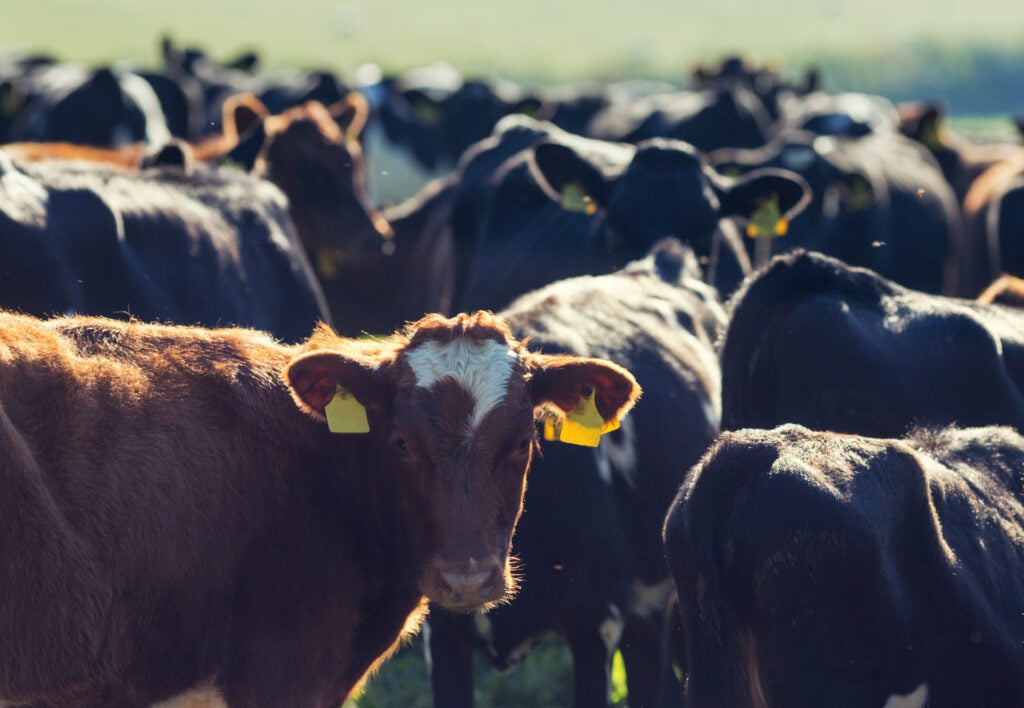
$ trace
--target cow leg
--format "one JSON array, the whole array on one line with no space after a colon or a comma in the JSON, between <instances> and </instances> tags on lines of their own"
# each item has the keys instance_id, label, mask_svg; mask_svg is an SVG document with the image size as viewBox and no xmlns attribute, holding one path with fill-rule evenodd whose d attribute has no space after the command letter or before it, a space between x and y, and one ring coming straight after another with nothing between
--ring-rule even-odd
<instances>
[{"instance_id":1,"label":"cow leg","mask_svg":"<svg viewBox=\"0 0 1024 708\"><path fill-rule=\"evenodd\" d=\"M630 708L658 708L681 705L681 688L675 680L667 654L667 629L662 615L658 614L650 617L628 615L620 645L626 672Z\"/></svg>"},{"instance_id":2,"label":"cow leg","mask_svg":"<svg viewBox=\"0 0 1024 708\"><path fill-rule=\"evenodd\" d=\"M610 706L610 673L612 657L617 647L622 631L622 622L615 611L615 617L606 618L600 625L594 624L572 628L565 635L571 652L573 663L574 695L573 708L587 708L591 706Z\"/></svg>"},{"instance_id":3,"label":"cow leg","mask_svg":"<svg viewBox=\"0 0 1024 708\"><path fill-rule=\"evenodd\" d=\"M473 708L473 694L472 655L473 647L468 634L470 628L461 626L466 618L449 615L440 610L433 610L424 628L425 646L435 706L447 708Z\"/></svg>"}]
</instances>

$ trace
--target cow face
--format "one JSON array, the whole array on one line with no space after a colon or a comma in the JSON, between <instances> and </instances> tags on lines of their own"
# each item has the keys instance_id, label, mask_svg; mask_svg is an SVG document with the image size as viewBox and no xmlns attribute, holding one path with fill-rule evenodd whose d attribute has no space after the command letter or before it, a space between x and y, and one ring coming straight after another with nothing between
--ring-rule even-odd
<instances>
[{"instance_id":1,"label":"cow face","mask_svg":"<svg viewBox=\"0 0 1024 708\"><path fill-rule=\"evenodd\" d=\"M528 467L537 444L536 419L542 413L564 415L593 394L596 409L606 423L617 419L630 408L641 392L632 376L619 366L603 360L532 353L512 338L504 324L485 311L446 319L438 315L428 316L391 341L397 345L387 359L370 359L327 349L303 354L290 364L285 376L299 406L321 420L339 385L349 391L367 408L371 440L381 465L398 480L398 495L416 507L426 526L413 531L429 541L423 553L419 589L427 598L450 610L467 611L498 602L510 595L515 586L509 555L513 530L521 512Z\"/></svg>"},{"instance_id":2,"label":"cow face","mask_svg":"<svg viewBox=\"0 0 1024 708\"><path fill-rule=\"evenodd\" d=\"M622 238L612 246L626 258L639 257L662 237L673 236L705 250L721 218L732 215L750 217L765 200L774 199L782 218L790 219L802 210L810 198L810 191L804 180L794 173L781 170L757 170L737 180L726 179L707 164L693 147L680 141L653 139L639 143L630 163L617 174L601 172L596 166L568 146L552 142L542 142L535 146L530 167L545 194L567 207L567 191L577 185L583 196L574 200L590 213L604 212L611 227Z\"/></svg>"},{"instance_id":3,"label":"cow face","mask_svg":"<svg viewBox=\"0 0 1024 708\"><path fill-rule=\"evenodd\" d=\"M362 155L357 138L365 122L368 106L358 93L351 93L342 101L328 108L316 102L309 102L265 121L266 141L257 164L257 173L264 174L288 196L296 227L321 277L330 278L337 265L375 258L390 251L391 227L368 201Z\"/></svg>"}]
</instances>

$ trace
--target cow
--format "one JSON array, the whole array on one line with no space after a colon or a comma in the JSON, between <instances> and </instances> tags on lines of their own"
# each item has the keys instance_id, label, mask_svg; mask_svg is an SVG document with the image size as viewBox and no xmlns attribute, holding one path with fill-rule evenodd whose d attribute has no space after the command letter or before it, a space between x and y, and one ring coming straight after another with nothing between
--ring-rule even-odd
<instances>
[{"instance_id":1,"label":"cow","mask_svg":"<svg viewBox=\"0 0 1024 708\"><path fill-rule=\"evenodd\" d=\"M75 64L57 63L36 68L29 74L20 90L22 103L10 120L3 142L24 141L61 141L102 147L137 142L159 143L168 140L171 135L156 95L147 81L134 72L104 67L93 69Z\"/></svg>"},{"instance_id":2,"label":"cow","mask_svg":"<svg viewBox=\"0 0 1024 708\"><path fill-rule=\"evenodd\" d=\"M639 143L650 138L668 138L685 142L704 152L725 147L758 147L766 141L772 124L771 116L758 95L742 82L721 82L707 89L698 91L678 90L611 101L593 116L582 134L588 137L617 142Z\"/></svg>"},{"instance_id":3,"label":"cow","mask_svg":"<svg viewBox=\"0 0 1024 708\"><path fill-rule=\"evenodd\" d=\"M804 129L781 132L762 148L755 150L718 149L707 156L711 165L724 174L739 175L767 167L788 169L805 179L815 196L785 235L770 242L774 254L797 248L812 249L873 270L911 288L936 293L956 293L956 260L958 256L961 221L958 201L931 154L920 144L898 133L895 129L873 128L867 120L856 122L863 130L826 136Z\"/></svg>"},{"instance_id":4,"label":"cow","mask_svg":"<svg viewBox=\"0 0 1024 708\"><path fill-rule=\"evenodd\" d=\"M1004 273L1019 276L1024 276L1024 191L1024 147L1014 145L1011 153L984 171L972 182L963 202L964 226L964 253L961 263L962 294L971 297L975 296L994 279Z\"/></svg>"},{"instance_id":5,"label":"cow","mask_svg":"<svg viewBox=\"0 0 1024 708\"><path fill-rule=\"evenodd\" d=\"M675 239L665 239L646 257L613 274L565 279L521 297L499 314L516 334L544 352L607 357L627 366L644 390L644 396L620 430L604 436L596 450L570 445L549 446L534 463L513 548L519 564L519 593L510 603L468 616L433 610L428 621L429 662L435 706L449 708L473 705L472 652L479 648L495 668L505 671L525 659L531 647L547 634L560 635L568 644L573 660L573 706L610 706L610 669L613 653L622 648L631 707L670 705L679 693L678 683L663 697L663 686L672 684L667 647L672 586L661 550L661 522L685 470L696 463L718 431L719 370L712 343L726 320L715 290L701 281L701 271L691 251Z\"/></svg>"},{"instance_id":6,"label":"cow","mask_svg":"<svg viewBox=\"0 0 1024 708\"><path fill-rule=\"evenodd\" d=\"M885 437L900 437L912 426L959 426L1010 425L1024 432L1024 313L1014 309L909 290L873 272L817 253L797 251L774 258L766 268L752 276L729 302L730 323L721 343L723 429L768 428L791 422L818 429Z\"/></svg>"},{"instance_id":7,"label":"cow","mask_svg":"<svg viewBox=\"0 0 1024 708\"><path fill-rule=\"evenodd\" d=\"M83 317L44 320L0 312L0 519L0 557L6 570L0 609L0 700L6 705L142 706L183 696L240 706L338 706L422 619L427 604L465 612L499 603L515 590L508 549L522 503L527 469L538 445L535 414L566 416L586 397L599 429L620 419L641 393L631 373L608 360L531 351L489 312L429 316L384 340L349 340L322 326L303 344L283 345L258 330L193 328Z\"/></svg>"},{"instance_id":8,"label":"cow","mask_svg":"<svg viewBox=\"0 0 1024 708\"><path fill-rule=\"evenodd\" d=\"M659 239L670 235L690 244L707 267L709 281L728 293L750 269L735 216L745 220L768 201L777 209L770 229L787 223L809 199L806 184L792 173L778 170L758 171L738 180L724 178L707 165L692 145L658 138L634 145L601 141L571 135L550 124L523 116L511 116L500 121L493 136L467 152L460 164L459 181L453 190L450 221L455 267L453 303L456 310L474 308L499 309L518 295L561 278L610 272L644 255Z\"/></svg>"},{"instance_id":9,"label":"cow","mask_svg":"<svg viewBox=\"0 0 1024 708\"><path fill-rule=\"evenodd\" d=\"M135 170L97 162L78 160L18 161L0 149L0 306L40 316L59 314L89 314L211 326L235 324L267 330L291 343L305 338L316 321L331 319L323 294L288 214L286 199L274 185L231 169L159 163L172 160L173 150L162 154L151 168Z\"/></svg>"},{"instance_id":10,"label":"cow","mask_svg":"<svg viewBox=\"0 0 1024 708\"><path fill-rule=\"evenodd\" d=\"M704 708L746 708L831 706L904 708L1007 707L1024 704L1024 498L1020 478L1024 463L1024 436L1007 427L921 429L895 439L856 436L789 425L768 430L746 429L724 433L687 477L664 522L665 549L678 589L687 657L685 695L688 705Z\"/></svg>"},{"instance_id":11,"label":"cow","mask_svg":"<svg viewBox=\"0 0 1024 708\"><path fill-rule=\"evenodd\" d=\"M55 159L101 162L128 168L169 163L172 154L180 156L186 166L199 162L217 162L230 157L241 144L254 155L253 175L275 184L287 197L288 211L309 260L313 264L336 328L343 334L391 331L397 324L424 314L426 309L415 311L391 301L398 264L388 257L395 251L391 226L367 200L363 164L358 139L367 115L366 103L359 93L351 92L331 107L312 101L275 116L252 94L237 94L223 102L222 133L187 143L183 152L180 143L172 143L168 155L160 156L160 147L137 142L117 149L102 149L55 143L15 143L4 147L17 160L32 161Z\"/></svg>"},{"instance_id":12,"label":"cow","mask_svg":"<svg viewBox=\"0 0 1024 708\"><path fill-rule=\"evenodd\" d=\"M920 142L931 151L936 158L947 180L953 188L959 202L963 202L972 183L988 168L1019 151L1019 146L1006 142L976 142L952 129L948 124L946 106L940 101L907 101L898 104L899 128L902 133Z\"/></svg>"},{"instance_id":13,"label":"cow","mask_svg":"<svg viewBox=\"0 0 1024 708\"><path fill-rule=\"evenodd\" d=\"M822 79L820 70L815 68L808 69L798 81L789 81L783 78L779 70L772 66L755 66L749 63L742 56L734 55L725 57L716 65L699 64L691 71L692 79L698 89L705 90L732 84L740 84L753 91L762 103L773 126L780 119L785 106L794 100L813 92L821 92Z\"/></svg>"}]
</instances>

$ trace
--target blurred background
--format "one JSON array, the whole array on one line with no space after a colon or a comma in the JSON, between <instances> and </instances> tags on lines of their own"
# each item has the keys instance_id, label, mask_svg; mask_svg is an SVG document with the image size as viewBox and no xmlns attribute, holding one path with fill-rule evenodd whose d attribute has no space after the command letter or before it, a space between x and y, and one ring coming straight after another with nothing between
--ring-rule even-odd
<instances>
[{"instance_id":1,"label":"blurred background","mask_svg":"<svg viewBox=\"0 0 1024 708\"><path fill-rule=\"evenodd\" d=\"M1024 14L1018 0L793 0L769 3L752 0L591 0L587 2L464 0L216 0L5 0L0 33L0 54L46 51L63 60L93 63L126 60L145 67L158 64L160 36L205 49L213 57L226 60L242 51L257 50L264 68L328 68L345 74L366 63L376 63L387 73L437 61L449 61L464 72L543 84L573 79L642 77L685 83L695 63L714 63L729 54L738 54L757 64L774 64L791 76L818 67L828 89L880 93L896 100L943 99L953 117L996 115L1024 111Z\"/></svg>"}]
</instances>

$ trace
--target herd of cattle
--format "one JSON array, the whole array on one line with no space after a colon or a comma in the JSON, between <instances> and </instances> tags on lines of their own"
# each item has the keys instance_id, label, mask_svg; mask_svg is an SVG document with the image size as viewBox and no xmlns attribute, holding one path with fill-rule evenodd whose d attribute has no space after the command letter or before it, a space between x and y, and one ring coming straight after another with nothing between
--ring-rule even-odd
<instances>
[{"instance_id":1,"label":"herd of cattle","mask_svg":"<svg viewBox=\"0 0 1024 708\"><path fill-rule=\"evenodd\" d=\"M1024 298L1024 180L1024 142L976 143L950 130L940 105L824 90L815 71L796 80L734 58L693 71L691 88L648 82L583 83L530 90L508 81L471 79L442 64L388 77L368 66L343 79L330 72L263 73L254 54L227 63L164 40L159 71L87 67L34 55L0 60L0 637L0 706L337 706L423 623L435 706L472 706L474 651L502 670L518 664L545 635L561 635L571 650L575 707L609 706L611 657L621 649L631 706L903 708L1024 705Z\"/></svg>"}]
</instances>

